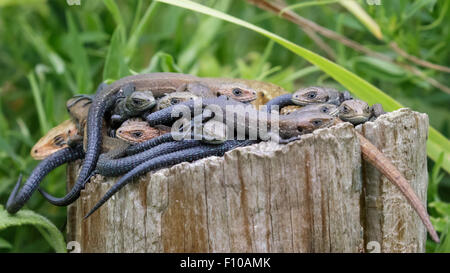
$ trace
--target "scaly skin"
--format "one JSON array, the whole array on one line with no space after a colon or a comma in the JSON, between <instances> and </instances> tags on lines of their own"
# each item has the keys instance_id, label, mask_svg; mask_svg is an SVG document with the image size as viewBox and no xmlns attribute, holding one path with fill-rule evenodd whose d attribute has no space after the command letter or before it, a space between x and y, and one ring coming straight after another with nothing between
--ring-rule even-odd
<instances>
[{"instance_id":1,"label":"scaly skin","mask_svg":"<svg viewBox=\"0 0 450 273\"><path fill-rule=\"evenodd\" d=\"M199 98L200 97L196 95L191 92L182 91L179 92L175 92L167 94L163 97L162 97L157 101L157 105L155 108L157 111L177 104L180 103Z\"/></svg>"},{"instance_id":2,"label":"scaly skin","mask_svg":"<svg viewBox=\"0 0 450 273\"><path fill-rule=\"evenodd\" d=\"M193 114L196 102L204 109L213 105L218 112L214 113L222 118L224 123L226 123L227 114L233 113L229 116L234 119L234 124L235 128L227 128L233 131L237 128L242 129L246 136L252 135L257 137L262 140L267 140L270 138L281 143L291 142L301 134L306 132L299 132L298 128L304 129L304 123L306 119L312 118L312 115L307 113L293 113L290 115L279 116L279 135L272 131L272 119L277 117L270 116L271 114L259 111L251 107L246 106L241 103L221 97L216 99L203 99L202 101L181 103L178 107L182 105L188 108ZM173 106L151 114L147 115L146 118L150 125L162 124L169 126L177 119L171 115L173 110L178 106ZM327 115L318 116L317 126L321 126L321 122L328 122L325 120L332 119ZM267 135L258 127L262 124L268 125L268 130ZM228 111L234 109L229 109L230 106L246 107L244 108L235 108L234 111L226 113ZM245 122L240 124L237 122Z\"/></svg>"},{"instance_id":3,"label":"scaly skin","mask_svg":"<svg viewBox=\"0 0 450 273\"><path fill-rule=\"evenodd\" d=\"M211 156L223 156L225 152L238 147L247 146L257 142L255 141L244 140L244 141L231 140L219 145L213 145L203 144L197 147L189 148L166 154L153 158L137 166L120 178L116 183L89 212L84 218L85 219L93 213L105 203L111 197L123 187L137 177L145 173L166 167L172 166L184 162L191 162Z\"/></svg>"},{"instance_id":4,"label":"scaly skin","mask_svg":"<svg viewBox=\"0 0 450 273\"><path fill-rule=\"evenodd\" d=\"M135 119L130 119L124 122L116 131L116 137L125 141L132 144L140 143L162 135L169 132L171 128L152 127L144 120L137 118L133 118Z\"/></svg>"},{"instance_id":5,"label":"scaly skin","mask_svg":"<svg viewBox=\"0 0 450 273\"><path fill-rule=\"evenodd\" d=\"M361 100L355 99L347 100L342 103L334 114L338 116L341 120L349 122L353 124L353 125L357 125L365 122L370 120L371 121L375 120L378 116L385 113L381 105L382 104L376 104L371 107L365 102Z\"/></svg>"},{"instance_id":6,"label":"scaly skin","mask_svg":"<svg viewBox=\"0 0 450 273\"><path fill-rule=\"evenodd\" d=\"M128 156L127 157L117 158L117 152L101 154L98 161L96 169L96 173L100 174L107 177L123 175L130 171L137 166L142 163L153 158L159 157L159 156L170 153L185 149L194 147L205 144L198 140L185 140L183 141L174 141L166 142L144 151L143 152Z\"/></svg>"},{"instance_id":7,"label":"scaly skin","mask_svg":"<svg viewBox=\"0 0 450 273\"><path fill-rule=\"evenodd\" d=\"M68 147L64 148L53 153L38 164L34 169L25 183L21 190L18 192L21 182L23 176L20 176L16 185L8 200L6 205L6 209L9 213L13 214L20 210L30 198L34 191L38 188L40 184L47 174L62 164L80 159L84 157L84 152L80 144L74 148Z\"/></svg>"},{"instance_id":8,"label":"scaly skin","mask_svg":"<svg viewBox=\"0 0 450 273\"><path fill-rule=\"evenodd\" d=\"M361 100L353 99L354 100L349 100L342 102L337 111L337 115L341 120L349 122L355 125L363 123L367 121L371 118L372 114L371 109L367 103Z\"/></svg>"},{"instance_id":9,"label":"scaly skin","mask_svg":"<svg viewBox=\"0 0 450 273\"><path fill-rule=\"evenodd\" d=\"M70 137L74 137L78 134L78 130L74 122L67 120L59 125L53 128L34 145L30 152L32 157L37 160L42 160L46 158L52 154L58 151L68 147L67 141Z\"/></svg>"},{"instance_id":10,"label":"scaly skin","mask_svg":"<svg viewBox=\"0 0 450 273\"><path fill-rule=\"evenodd\" d=\"M84 188L87 179L94 170L100 153L102 138L102 126L103 118L108 110L115 104L118 98L128 95L124 93L123 89L127 89L131 85L135 91L152 91L154 96L158 97L162 96L166 93L174 92L183 85L194 82L204 83L210 88L212 92L219 93L223 90L231 90L234 95L233 81L219 81L209 78L200 78L185 74L169 73L154 73L152 74L144 74L125 77L109 85L105 86L101 85L94 97L88 113L86 135L87 143L85 159L78 177L72 189L63 198L53 198L49 200L52 204L60 206L65 206L70 204L78 198L80 190ZM256 92L249 89L241 89L241 87L236 87L241 91L238 97L249 101L246 95L252 96L256 99ZM224 87L224 83L231 84Z\"/></svg>"},{"instance_id":11,"label":"scaly skin","mask_svg":"<svg viewBox=\"0 0 450 273\"><path fill-rule=\"evenodd\" d=\"M325 103L339 105L344 101L352 98L348 91L340 92L332 88L312 86L310 87L302 88L296 91L292 96L292 100L293 104L302 106L310 104L319 103Z\"/></svg>"},{"instance_id":12,"label":"scaly skin","mask_svg":"<svg viewBox=\"0 0 450 273\"><path fill-rule=\"evenodd\" d=\"M125 98L119 99L115 106L111 116L111 120L116 124L120 124L126 120L132 117L138 116L151 109L156 105L156 101L151 91L135 91Z\"/></svg>"},{"instance_id":13,"label":"scaly skin","mask_svg":"<svg viewBox=\"0 0 450 273\"><path fill-rule=\"evenodd\" d=\"M244 84L257 91L257 98L251 104L255 106L256 109L260 109L260 106L265 105L269 101L274 98L288 93L285 89L272 83L254 80L242 79L235 79L235 81Z\"/></svg>"}]
</instances>

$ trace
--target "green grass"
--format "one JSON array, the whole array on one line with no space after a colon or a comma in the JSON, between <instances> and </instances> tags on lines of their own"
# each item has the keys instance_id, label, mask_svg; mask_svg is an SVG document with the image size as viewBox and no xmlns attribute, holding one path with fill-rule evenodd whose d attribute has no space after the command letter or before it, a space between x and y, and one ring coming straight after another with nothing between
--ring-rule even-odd
<instances>
[{"instance_id":1,"label":"green grass","mask_svg":"<svg viewBox=\"0 0 450 273\"><path fill-rule=\"evenodd\" d=\"M450 134L450 96L401 67L362 55L333 40L325 40L337 56L333 64L322 58L324 54L310 38L290 22L238 0L200 1L204 5L231 15L230 21L243 20L237 25L185 9L153 1L82 1L82 6L69 6L63 1L0 1L0 162L0 204L4 204L19 174L28 176L37 163L29 155L30 148L47 130L68 118L64 105L66 100L76 93L92 93L102 80L112 80L135 73L163 71L182 72L205 76L241 77L269 81L291 90L307 85L320 84L348 89L358 96L371 102L383 102L387 110L403 105L429 114L431 124L436 130L430 131L429 155L435 162L429 161L430 184L428 196L429 208L433 222L443 235L444 241L440 246L428 241L427 252L450 252L450 240L446 236L449 230L450 177L444 170L449 162L445 156L438 157L446 148ZM450 67L450 31L447 1L401 1L384 1L382 6L361 5L380 27L385 41L379 41L352 13L330 0L328 4L314 5L308 4L295 11L318 24L333 30L373 50L391 56L395 55L385 42L394 41L409 53L434 63ZM56 249L47 242L49 235L41 230L25 226L0 229L0 252L47 252ZM36 213L45 216L64 233L66 209L48 205L37 193L26 207ZM65 191L65 176L63 166L47 177L43 184L49 192L61 196ZM427 76L449 86L449 74L419 67ZM239 25L255 25L262 29L249 30ZM176 3L187 3L197 11L202 11L184 0ZM297 1L286 1L291 5Z\"/></svg>"}]
</instances>

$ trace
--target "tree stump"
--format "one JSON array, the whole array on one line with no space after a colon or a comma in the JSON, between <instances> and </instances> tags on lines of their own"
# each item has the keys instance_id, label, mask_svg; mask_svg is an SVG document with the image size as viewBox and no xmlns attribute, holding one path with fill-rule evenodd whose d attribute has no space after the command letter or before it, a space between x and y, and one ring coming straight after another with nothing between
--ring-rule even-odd
<instances>
[{"instance_id":1,"label":"tree stump","mask_svg":"<svg viewBox=\"0 0 450 273\"><path fill-rule=\"evenodd\" d=\"M68 241L78 241L82 252L374 252L425 252L426 231L419 218L399 191L374 168L362 160L359 143L353 126L345 122L330 128L317 130L298 141L284 145L267 142L236 149L226 153L224 157L210 157L191 163L184 163L146 175L126 186L100 209L86 220L82 218L118 179L97 176L88 183L77 202L68 208ZM421 200L426 204L427 176L426 142L428 127L428 115L405 109L400 109L356 128L391 159L412 185ZM69 165L67 174L70 188L76 178L80 165L79 161Z\"/></svg>"}]
</instances>

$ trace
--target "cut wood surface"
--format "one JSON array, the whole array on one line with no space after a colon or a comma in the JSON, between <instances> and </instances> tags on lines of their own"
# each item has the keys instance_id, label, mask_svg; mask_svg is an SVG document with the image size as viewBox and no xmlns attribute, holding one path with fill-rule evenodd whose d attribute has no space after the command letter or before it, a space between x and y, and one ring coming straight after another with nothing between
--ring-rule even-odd
<instances>
[{"instance_id":1,"label":"cut wood surface","mask_svg":"<svg viewBox=\"0 0 450 273\"><path fill-rule=\"evenodd\" d=\"M377 252L425 252L426 231L419 218L399 191L374 168L362 160L359 143L353 126L346 122L330 128L318 130L288 145L265 142L227 152L224 157L210 157L191 163L184 163L146 175L126 186L95 213L86 220L82 218L118 179L97 176L88 183L77 202L68 208L68 241L78 241L82 252ZM357 128L393 162L410 182L421 200L426 204L427 176L426 142L428 127L428 116L403 108ZM73 183L80 166L80 161L69 165L67 174L69 188Z\"/></svg>"}]
</instances>

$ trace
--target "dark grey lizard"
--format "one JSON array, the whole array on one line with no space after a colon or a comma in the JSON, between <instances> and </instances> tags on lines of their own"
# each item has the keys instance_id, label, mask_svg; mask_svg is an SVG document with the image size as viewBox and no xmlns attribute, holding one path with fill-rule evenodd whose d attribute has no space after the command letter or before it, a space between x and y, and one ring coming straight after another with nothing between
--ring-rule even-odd
<instances>
[{"instance_id":1,"label":"dark grey lizard","mask_svg":"<svg viewBox=\"0 0 450 273\"><path fill-rule=\"evenodd\" d=\"M74 161L80 159L84 157L84 152L82 148L82 144L80 142L75 148L70 147L64 148L52 154L39 163L34 169L20 191L19 190L22 178L21 174L7 202L6 206L6 210L10 213L15 213L20 210L29 199L33 193L39 186L39 185L46 175L59 166L68 162Z\"/></svg>"},{"instance_id":2,"label":"dark grey lizard","mask_svg":"<svg viewBox=\"0 0 450 273\"><path fill-rule=\"evenodd\" d=\"M119 179L116 183L89 212L84 218L87 218L99 208L111 197L123 187L137 177L145 173L184 162L190 162L211 156L223 156L225 152L238 147L247 146L257 142L256 141L246 140L242 141L230 140L219 145L203 144L199 146L178 151L162 155L151 159L137 166Z\"/></svg>"}]
</instances>

